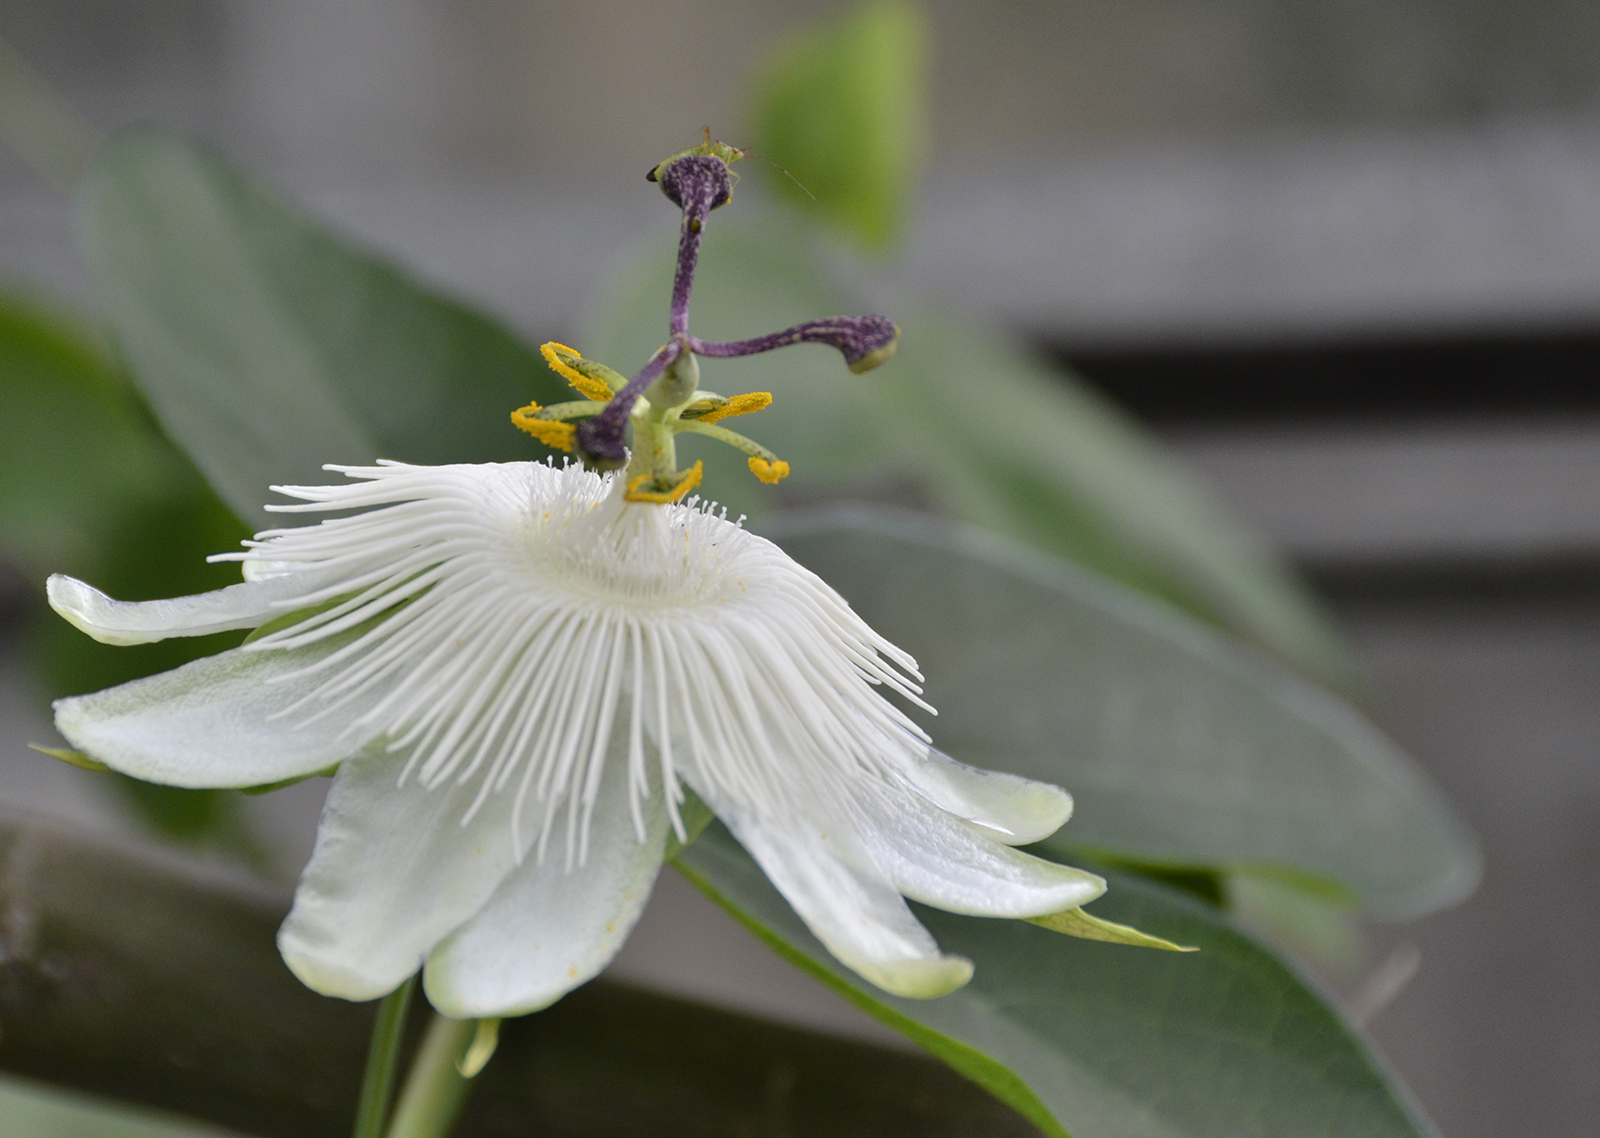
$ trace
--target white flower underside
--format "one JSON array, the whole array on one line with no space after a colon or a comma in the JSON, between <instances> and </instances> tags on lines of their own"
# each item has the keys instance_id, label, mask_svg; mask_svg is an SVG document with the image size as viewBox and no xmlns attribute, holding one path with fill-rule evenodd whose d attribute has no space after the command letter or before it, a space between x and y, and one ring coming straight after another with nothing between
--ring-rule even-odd
<instances>
[{"instance_id":1,"label":"white flower underside","mask_svg":"<svg viewBox=\"0 0 1600 1138\"><path fill-rule=\"evenodd\" d=\"M727 824L830 952L875 984L903 996L935 996L966 982L971 964L942 954L902 897L962 913L1022 918L1079 906L1104 890L1098 877L1011 850L1053 832L1070 814L1071 799L1056 787L962 766L930 749L926 735L880 689L920 705L914 660L872 631L832 589L773 545L700 505L626 504L613 478L542 464L343 468L350 485L279 488L301 502L276 510L341 512L317 525L268 531L227 559L244 561L247 583L197 597L129 605L60 576L50 581L51 603L80 629L114 644L253 627L297 614L239 649L104 692L57 702L57 726L74 745L135 777L193 787L278 782L342 763L279 947L310 987L358 1000L388 992L425 959L429 998L448 1015L514 1014L544 1006L605 967L642 910L687 783Z\"/></svg>"}]
</instances>

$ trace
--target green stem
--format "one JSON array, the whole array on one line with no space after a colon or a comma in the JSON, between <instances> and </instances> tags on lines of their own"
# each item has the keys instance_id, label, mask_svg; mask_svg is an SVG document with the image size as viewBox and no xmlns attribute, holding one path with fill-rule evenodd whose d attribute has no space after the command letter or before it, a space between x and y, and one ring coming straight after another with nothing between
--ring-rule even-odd
<instances>
[{"instance_id":1,"label":"green stem","mask_svg":"<svg viewBox=\"0 0 1600 1138\"><path fill-rule=\"evenodd\" d=\"M418 979L413 975L380 1003L372 1034L354 1131L354 1138L379 1138L382 1132L394 1078L395 1068L410 1002Z\"/></svg>"},{"instance_id":2,"label":"green stem","mask_svg":"<svg viewBox=\"0 0 1600 1138\"><path fill-rule=\"evenodd\" d=\"M435 1015L413 1062L385 1138L442 1138L450 1132L465 1105L473 1081L462 1075L458 1065L478 1031L478 1020L457 1020Z\"/></svg>"}]
</instances>

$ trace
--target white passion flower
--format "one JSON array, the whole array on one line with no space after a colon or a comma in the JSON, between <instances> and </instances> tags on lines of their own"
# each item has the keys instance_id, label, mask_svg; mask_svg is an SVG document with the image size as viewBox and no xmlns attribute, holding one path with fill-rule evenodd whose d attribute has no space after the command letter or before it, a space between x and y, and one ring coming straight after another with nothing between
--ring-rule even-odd
<instances>
[{"instance_id":1,"label":"white passion flower","mask_svg":"<svg viewBox=\"0 0 1600 1138\"><path fill-rule=\"evenodd\" d=\"M621 476L538 463L424 467L396 464L338 469L350 484L281 489L299 502L277 510L335 512L318 524L266 531L241 554L246 582L203 595L141 603L118 602L72 578L51 577L48 596L58 612L96 639L116 645L255 628L243 646L165 673L55 704L60 733L91 757L138 779L184 787L256 787L336 769L312 855L278 939L285 961L313 990L359 1001L387 994L423 965L425 989L438 1011L459 1018L515 1015L544 1007L600 971L616 953L647 899L688 786L724 821L830 952L873 984L900 996L936 997L965 983L972 964L943 954L903 898L964 914L1024 919L1079 907L1104 891L1100 878L1011 849L1047 836L1069 817L1071 798L1056 787L966 767L931 749L927 737L881 690L919 704L915 661L871 630L827 584L766 541L702 505L629 501Z\"/></svg>"}]
</instances>

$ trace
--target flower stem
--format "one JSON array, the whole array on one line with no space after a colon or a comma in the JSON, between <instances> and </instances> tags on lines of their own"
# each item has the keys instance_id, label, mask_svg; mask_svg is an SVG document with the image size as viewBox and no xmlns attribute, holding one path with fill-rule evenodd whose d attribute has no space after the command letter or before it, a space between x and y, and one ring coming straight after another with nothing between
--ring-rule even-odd
<instances>
[{"instance_id":1,"label":"flower stem","mask_svg":"<svg viewBox=\"0 0 1600 1138\"><path fill-rule=\"evenodd\" d=\"M394 1072L410 1002L418 979L414 975L384 998L380 1004L372 1035L354 1131L354 1138L379 1138L382 1132L394 1078Z\"/></svg>"},{"instance_id":2,"label":"flower stem","mask_svg":"<svg viewBox=\"0 0 1600 1138\"><path fill-rule=\"evenodd\" d=\"M385 1138L444 1138L459 1118L473 1081L462 1074L459 1064L478 1033L480 1021L452 1019L435 1014L413 1062Z\"/></svg>"}]
</instances>

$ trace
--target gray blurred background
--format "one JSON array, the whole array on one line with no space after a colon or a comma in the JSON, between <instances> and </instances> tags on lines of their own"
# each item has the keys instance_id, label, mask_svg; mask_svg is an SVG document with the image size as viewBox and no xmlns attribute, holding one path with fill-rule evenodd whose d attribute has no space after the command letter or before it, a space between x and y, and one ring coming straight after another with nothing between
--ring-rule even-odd
<instances>
[{"instance_id":1,"label":"gray blurred background","mask_svg":"<svg viewBox=\"0 0 1600 1138\"><path fill-rule=\"evenodd\" d=\"M1600 847L1600 71L1600 6L1575 0L988 0L936 0L932 172L905 255L885 272L1017 327L1146 420L1326 590L1370 673L1365 707L1435 775L1484 838L1488 868L1482 890L1457 910L1375 936L1374 969L1418 974L1371 1023L1372 1031L1447 1136L1590 1134L1600 1110L1600 904L1595 893ZM568 331L611 259L642 234L677 224L639 175L706 125L736 141L748 68L785 33L840 6L812 2L590 0L0 0L0 34L101 129L147 118L212 139L343 227L538 337ZM884 1038L883 1031L773 958L676 880L667 880L616 970L633 979L827 1028ZM0 798L112 829L131 829L93 778L22 750L51 733L17 660L18 615L37 583L7 579L0 635ZM0 283L90 303L71 249L68 204L0 148ZM289 880L309 847L319 783L250 803Z\"/></svg>"}]
</instances>

